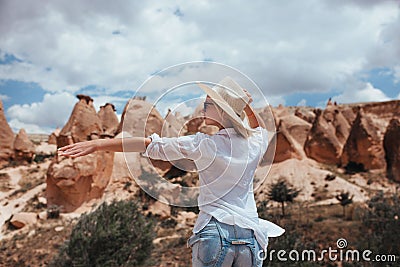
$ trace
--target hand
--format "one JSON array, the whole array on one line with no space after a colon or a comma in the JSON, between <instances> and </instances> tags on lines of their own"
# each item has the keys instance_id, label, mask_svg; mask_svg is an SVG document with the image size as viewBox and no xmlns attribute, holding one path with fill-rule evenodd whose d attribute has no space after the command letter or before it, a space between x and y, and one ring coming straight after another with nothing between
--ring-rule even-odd
<instances>
[{"instance_id":1,"label":"hand","mask_svg":"<svg viewBox=\"0 0 400 267\"><path fill-rule=\"evenodd\" d=\"M246 94L249 99L249 100L247 104L248 105L250 105L253 101L251 94L245 89L243 89L244 93Z\"/></svg>"},{"instance_id":2,"label":"hand","mask_svg":"<svg viewBox=\"0 0 400 267\"><path fill-rule=\"evenodd\" d=\"M93 140L89 141L81 142L69 145L63 147L58 149L58 155L74 158L87 155L92 153L96 151L97 150L97 146L96 141L98 140Z\"/></svg>"}]
</instances>

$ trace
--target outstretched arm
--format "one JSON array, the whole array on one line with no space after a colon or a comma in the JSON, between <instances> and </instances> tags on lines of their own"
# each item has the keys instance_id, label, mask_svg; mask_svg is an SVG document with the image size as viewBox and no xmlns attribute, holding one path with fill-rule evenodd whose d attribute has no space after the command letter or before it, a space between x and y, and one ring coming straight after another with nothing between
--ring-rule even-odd
<instances>
[{"instance_id":1,"label":"outstretched arm","mask_svg":"<svg viewBox=\"0 0 400 267\"><path fill-rule=\"evenodd\" d=\"M151 142L151 138L135 137L131 137L129 138L104 139L100 139L94 140L81 142L69 145L63 147L58 150L59 155L74 158L90 154L96 151L101 151L124 152L145 152L147 147Z\"/></svg>"}]
</instances>

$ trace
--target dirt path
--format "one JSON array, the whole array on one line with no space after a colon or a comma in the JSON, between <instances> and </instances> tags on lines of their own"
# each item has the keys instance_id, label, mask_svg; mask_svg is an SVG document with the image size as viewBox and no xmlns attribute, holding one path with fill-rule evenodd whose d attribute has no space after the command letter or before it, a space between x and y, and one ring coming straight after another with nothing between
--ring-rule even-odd
<instances>
[{"instance_id":1,"label":"dirt path","mask_svg":"<svg viewBox=\"0 0 400 267\"><path fill-rule=\"evenodd\" d=\"M46 169L51 162L45 162L38 165L32 166L20 166L12 168L7 168L0 171L3 173L7 173L10 178L9 185L11 189L5 192L0 192L0 226L4 225L4 224L11 216L11 215L19 212L25 208L27 202L35 196L46 188L46 183L44 182L37 186L23 193L21 196L14 198L11 197L15 192L21 189L19 182L22 178L22 173L27 170L38 166L42 169ZM1 231L0 234L0 240L3 239L4 235Z\"/></svg>"}]
</instances>

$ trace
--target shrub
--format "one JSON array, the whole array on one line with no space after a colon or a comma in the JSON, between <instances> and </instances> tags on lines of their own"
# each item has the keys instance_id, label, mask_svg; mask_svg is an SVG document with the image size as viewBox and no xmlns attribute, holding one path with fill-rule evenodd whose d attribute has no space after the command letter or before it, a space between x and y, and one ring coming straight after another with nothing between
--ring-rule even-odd
<instances>
[{"instance_id":1,"label":"shrub","mask_svg":"<svg viewBox=\"0 0 400 267\"><path fill-rule=\"evenodd\" d=\"M263 266L274 267L293 266L312 267L321 266L319 262L310 261L294 260L288 256L291 250L295 250L300 252L304 250L315 250L317 247L317 245L312 243L305 243L305 238L304 231L300 229L295 221L288 221L285 225L286 233L278 238L269 238L269 245L267 253L267 256L263 262ZM280 260L277 255L279 251L285 251L285 255L280 257L286 258L287 261ZM294 254L293 257L297 257Z\"/></svg>"},{"instance_id":2,"label":"shrub","mask_svg":"<svg viewBox=\"0 0 400 267\"><path fill-rule=\"evenodd\" d=\"M400 222L399 218L400 214L400 196L396 194L386 196L381 192L380 192L368 201L368 209L364 216L363 220L362 220L365 233L366 233L360 241L360 245L366 247L376 253L400 255L400 244L397 239L400 235Z\"/></svg>"},{"instance_id":3,"label":"shrub","mask_svg":"<svg viewBox=\"0 0 400 267\"><path fill-rule=\"evenodd\" d=\"M35 154L33 161L36 163L41 163L45 161L45 160L49 158L53 158L55 155L55 153L50 153L52 154Z\"/></svg>"},{"instance_id":4,"label":"shrub","mask_svg":"<svg viewBox=\"0 0 400 267\"><path fill-rule=\"evenodd\" d=\"M138 266L142 265L151 253L154 234L154 223L146 218L141 214L137 204L132 201L115 201L110 204L103 203L97 210L92 213L82 216L77 224L73 229L69 240L60 250L59 254L49 266Z\"/></svg>"},{"instance_id":5,"label":"shrub","mask_svg":"<svg viewBox=\"0 0 400 267\"><path fill-rule=\"evenodd\" d=\"M48 207L47 212L47 218L50 219L58 219L60 216L60 211L61 207L56 205L52 205Z\"/></svg>"}]
</instances>

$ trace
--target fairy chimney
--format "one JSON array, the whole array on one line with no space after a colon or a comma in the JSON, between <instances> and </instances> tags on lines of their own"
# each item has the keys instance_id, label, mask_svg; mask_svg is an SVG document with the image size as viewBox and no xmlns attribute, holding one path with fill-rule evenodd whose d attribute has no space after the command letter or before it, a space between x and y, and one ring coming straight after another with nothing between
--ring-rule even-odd
<instances>
[{"instance_id":1,"label":"fairy chimney","mask_svg":"<svg viewBox=\"0 0 400 267\"><path fill-rule=\"evenodd\" d=\"M46 193L48 205L56 205L62 207L62 211L67 212L73 211L89 200L102 197L104 191L110 180L114 156L114 153L110 152L99 151L92 154L73 159L62 157L56 157L50 165L48 169L46 180L47 185L46 189ZM97 139L101 137L103 132L102 127L102 123L93 105L93 100L88 96L82 95L78 95L79 102L75 106L67 123L62 129L57 139L57 146L60 147L65 145L82 141ZM113 112L112 106L110 106Z\"/></svg>"},{"instance_id":2,"label":"fairy chimney","mask_svg":"<svg viewBox=\"0 0 400 267\"><path fill-rule=\"evenodd\" d=\"M400 120L397 118L393 118L390 122L386 132L384 136L384 145L385 155L387 166L387 174L389 178L395 181L400 182L400 137L399 139L400 133Z\"/></svg>"},{"instance_id":3,"label":"fairy chimney","mask_svg":"<svg viewBox=\"0 0 400 267\"><path fill-rule=\"evenodd\" d=\"M337 107L333 105L328 105L326 109L322 111L320 110L316 110L317 115L312 127L308 134L307 139L304 145L304 149L308 157L312 158L319 162L329 164L340 164L340 159L344 145L349 135L350 130L350 126L345 118Z\"/></svg>"},{"instance_id":4,"label":"fairy chimney","mask_svg":"<svg viewBox=\"0 0 400 267\"><path fill-rule=\"evenodd\" d=\"M84 95L77 95L79 102L75 105L71 115L68 121L61 131L57 139L57 146L60 147L67 145L71 143L75 143L88 140L97 139L99 138L102 132L102 127L100 119L93 105L93 100L91 97Z\"/></svg>"},{"instance_id":5,"label":"fairy chimney","mask_svg":"<svg viewBox=\"0 0 400 267\"><path fill-rule=\"evenodd\" d=\"M123 131L130 134L132 136L141 137L148 136L153 133L161 134L161 131L164 121L160 113L156 110L152 104L144 100L136 98L133 98L128 101L123 111L121 121L118 128L118 133Z\"/></svg>"},{"instance_id":6,"label":"fairy chimney","mask_svg":"<svg viewBox=\"0 0 400 267\"><path fill-rule=\"evenodd\" d=\"M4 166L4 165L8 164L9 160L13 157L14 153L13 147L14 139L14 134L12 130L7 122L4 112L3 104L1 100L0 101L0 167Z\"/></svg>"},{"instance_id":7,"label":"fairy chimney","mask_svg":"<svg viewBox=\"0 0 400 267\"><path fill-rule=\"evenodd\" d=\"M275 155L274 159L274 163L281 162L291 158L301 159L304 152L301 151L305 141L308 132L311 127L311 125L305 121L299 118L294 115L287 115L279 120L279 124L277 130L277 139Z\"/></svg>"},{"instance_id":8,"label":"fairy chimney","mask_svg":"<svg viewBox=\"0 0 400 267\"><path fill-rule=\"evenodd\" d=\"M48 140L48 144L51 144L56 145L57 143L57 137L58 137L60 133L60 129L58 127L49 135Z\"/></svg>"},{"instance_id":9,"label":"fairy chimney","mask_svg":"<svg viewBox=\"0 0 400 267\"><path fill-rule=\"evenodd\" d=\"M175 137L179 135L183 135L184 133L183 124L184 126L184 121L180 119L177 115L176 113L175 116L169 108L168 112L164 119L164 123L162 129L162 135L165 136L171 137Z\"/></svg>"},{"instance_id":10,"label":"fairy chimney","mask_svg":"<svg viewBox=\"0 0 400 267\"><path fill-rule=\"evenodd\" d=\"M15 139L14 143L15 157L15 161L23 163L24 162L28 162L28 163L32 162L33 159L35 154L35 149L34 145L30 139L29 139L27 134L25 130L21 128Z\"/></svg>"},{"instance_id":11,"label":"fairy chimney","mask_svg":"<svg viewBox=\"0 0 400 267\"><path fill-rule=\"evenodd\" d=\"M121 121L118 128L118 133L122 133L122 136L146 137L156 132L158 135L163 136L162 130L163 126L168 128L168 123L166 123L160 114L155 108L152 104L146 101L142 98L133 98L128 101L123 111ZM152 164L163 173L167 172L172 168L172 164L167 161L156 160L150 159Z\"/></svg>"},{"instance_id":12,"label":"fairy chimney","mask_svg":"<svg viewBox=\"0 0 400 267\"><path fill-rule=\"evenodd\" d=\"M114 137L118 129L119 123L118 118L115 112L116 110L114 105L110 103L106 103L105 105L100 107L100 109L98 113L98 116L100 119L102 127L102 133L101 135L105 137Z\"/></svg>"},{"instance_id":13,"label":"fairy chimney","mask_svg":"<svg viewBox=\"0 0 400 267\"><path fill-rule=\"evenodd\" d=\"M382 169L386 168L385 155L383 147L383 134L379 129L378 125L374 123L373 116L367 113L361 108L358 113L356 118L351 128L349 136L343 149L343 152L341 158L341 165L350 168L355 168L361 170Z\"/></svg>"}]
</instances>

